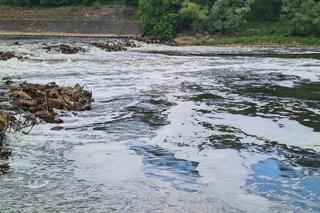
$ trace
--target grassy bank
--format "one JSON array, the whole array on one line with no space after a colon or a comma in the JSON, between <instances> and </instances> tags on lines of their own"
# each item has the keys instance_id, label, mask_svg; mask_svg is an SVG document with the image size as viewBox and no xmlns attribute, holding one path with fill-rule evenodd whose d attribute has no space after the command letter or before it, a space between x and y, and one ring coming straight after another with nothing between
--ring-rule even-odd
<instances>
[{"instance_id":1,"label":"grassy bank","mask_svg":"<svg viewBox=\"0 0 320 213\"><path fill-rule=\"evenodd\" d=\"M290 30L290 23L283 21L278 22L249 22L238 31L231 35L207 38L201 38L194 40L193 45L206 45L210 46L229 45L243 45L266 46L320 46L320 37L312 36L295 36L291 35Z\"/></svg>"},{"instance_id":2,"label":"grassy bank","mask_svg":"<svg viewBox=\"0 0 320 213\"><path fill-rule=\"evenodd\" d=\"M250 35L246 36L239 36L241 37L235 36L228 37L210 38L202 38L198 39L193 42L194 45L219 46L226 45L239 45L260 46L315 46L320 47L320 38L318 37L313 37L311 36L307 37L285 36L276 36L278 35L272 36L255 36Z\"/></svg>"}]
</instances>

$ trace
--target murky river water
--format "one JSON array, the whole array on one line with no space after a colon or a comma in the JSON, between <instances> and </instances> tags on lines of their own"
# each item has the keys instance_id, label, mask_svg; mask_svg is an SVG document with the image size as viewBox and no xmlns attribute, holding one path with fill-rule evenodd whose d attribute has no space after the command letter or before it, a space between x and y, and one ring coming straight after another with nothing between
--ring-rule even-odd
<instances>
[{"instance_id":1,"label":"murky river water","mask_svg":"<svg viewBox=\"0 0 320 213\"><path fill-rule=\"evenodd\" d=\"M29 56L30 60L20 61L14 59L0 62L0 77L13 76L35 83L55 82L60 85L73 85L79 82L93 92L95 100L91 111L77 113L63 112L63 130L57 131L49 130L56 125L46 124L37 126L29 135L11 134L7 138L13 151L10 173L0 176L0 209L4 212L320 212L320 49L277 49L190 47L145 46L121 52L104 52L87 44L88 40L79 41L69 40L20 40L21 45L10 45L17 40L2 40L0 50L12 50ZM53 44L58 42L75 43L86 48L90 52L72 55L48 53L41 49L43 43Z\"/></svg>"}]
</instances>

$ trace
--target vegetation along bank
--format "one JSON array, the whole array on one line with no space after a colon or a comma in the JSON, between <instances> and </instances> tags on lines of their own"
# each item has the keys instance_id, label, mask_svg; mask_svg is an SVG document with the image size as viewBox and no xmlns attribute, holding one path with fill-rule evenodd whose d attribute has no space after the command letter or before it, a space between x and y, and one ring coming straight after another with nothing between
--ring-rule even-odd
<instances>
[{"instance_id":1,"label":"vegetation along bank","mask_svg":"<svg viewBox=\"0 0 320 213\"><path fill-rule=\"evenodd\" d=\"M221 45L244 44L248 45L263 44L273 44L280 45L284 44L318 46L320 45L320 0L151 0L47 0L0 0L1 4L11 5L23 7L35 6L54 7L68 5L89 5L94 6L98 11L104 4L118 4L135 8L140 22L146 31L146 35L166 40L172 40L177 37L182 37L191 36L197 38L192 41L193 44L212 45Z\"/></svg>"}]
</instances>

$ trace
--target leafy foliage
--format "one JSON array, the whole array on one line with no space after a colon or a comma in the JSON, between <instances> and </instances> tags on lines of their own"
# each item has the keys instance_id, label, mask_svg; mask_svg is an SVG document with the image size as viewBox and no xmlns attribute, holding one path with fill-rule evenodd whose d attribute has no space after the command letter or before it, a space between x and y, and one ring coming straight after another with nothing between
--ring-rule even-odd
<instances>
[{"instance_id":1,"label":"leafy foliage","mask_svg":"<svg viewBox=\"0 0 320 213\"><path fill-rule=\"evenodd\" d=\"M210 21L208 25L208 28L210 32L214 32L218 31L225 32L229 32L238 29L241 25L246 23L246 15L250 12L250 8L248 2L244 0L217 0L212 7L210 11L209 18Z\"/></svg>"},{"instance_id":2,"label":"leafy foliage","mask_svg":"<svg viewBox=\"0 0 320 213\"><path fill-rule=\"evenodd\" d=\"M179 15L178 30L182 31L186 31L191 30L195 32L198 31L202 31L206 29L206 23L208 20L208 7L206 6L202 6L194 2L189 2L191 1L187 0L183 2L182 3L182 7L179 11Z\"/></svg>"},{"instance_id":3,"label":"leafy foliage","mask_svg":"<svg viewBox=\"0 0 320 213\"><path fill-rule=\"evenodd\" d=\"M281 31L287 31L294 35L320 35L320 0L0 0L0 4L6 4L24 7L32 5L54 6L69 5L93 5L98 9L104 4L114 3L134 6L138 8L140 21L144 26L148 34L163 39L172 39L177 33L194 32L208 32L212 34L238 33L240 28L247 28L247 22L252 23L279 23L278 27L282 23L286 23L286 26L281 26ZM275 34L280 30L274 30Z\"/></svg>"},{"instance_id":4,"label":"leafy foliage","mask_svg":"<svg viewBox=\"0 0 320 213\"><path fill-rule=\"evenodd\" d=\"M178 6L179 0L152 0L154 1L146 0L139 0L139 16L141 21L148 33L154 36L164 39L171 39L175 36L177 22L178 18Z\"/></svg>"},{"instance_id":5,"label":"leafy foliage","mask_svg":"<svg viewBox=\"0 0 320 213\"><path fill-rule=\"evenodd\" d=\"M278 21L280 17L281 11L282 1L280 0L255 0L250 2L251 11L248 18L254 21L260 20L258 21Z\"/></svg>"},{"instance_id":6,"label":"leafy foliage","mask_svg":"<svg viewBox=\"0 0 320 213\"><path fill-rule=\"evenodd\" d=\"M314 0L284 0L283 11L284 12L286 17L290 20L292 28L292 32L293 34L302 35L312 35L310 34L320 35L320 1Z\"/></svg>"},{"instance_id":7,"label":"leafy foliage","mask_svg":"<svg viewBox=\"0 0 320 213\"><path fill-rule=\"evenodd\" d=\"M55 6L66 5L73 4L76 2L73 0L40 0L40 4L42 5L51 6Z\"/></svg>"},{"instance_id":8,"label":"leafy foliage","mask_svg":"<svg viewBox=\"0 0 320 213\"><path fill-rule=\"evenodd\" d=\"M17 6L21 7L30 6L31 4L29 0L0 0L0 4L4 4Z\"/></svg>"}]
</instances>

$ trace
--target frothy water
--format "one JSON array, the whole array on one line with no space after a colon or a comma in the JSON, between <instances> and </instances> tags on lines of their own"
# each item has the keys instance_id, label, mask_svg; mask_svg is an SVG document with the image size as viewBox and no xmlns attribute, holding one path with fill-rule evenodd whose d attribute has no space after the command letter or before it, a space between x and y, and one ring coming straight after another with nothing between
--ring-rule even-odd
<instances>
[{"instance_id":1,"label":"frothy water","mask_svg":"<svg viewBox=\"0 0 320 213\"><path fill-rule=\"evenodd\" d=\"M10 162L11 169L8 174L0 176L0 209L5 212L221 212L320 212L320 49L181 47L170 47L159 45L146 45L121 52L105 52L89 45L92 40L58 39L31 40L19 40L20 45L12 45L17 40L2 40L0 50L12 50L31 59L21 61L16 60L0 61L0 77L11 76L34 83L55 82L60 85L73 85L79 82L93 92L95 100L91 111L77 113L63 112L63 130L52 132L53 123L36 126L29 135L9 134L7 141L13 150L13 156ZM90 51L67 56L59 53L47 53L42 48L44 43L49 44L64 43L81 46Z\"/></svg>"}]
</instances>

